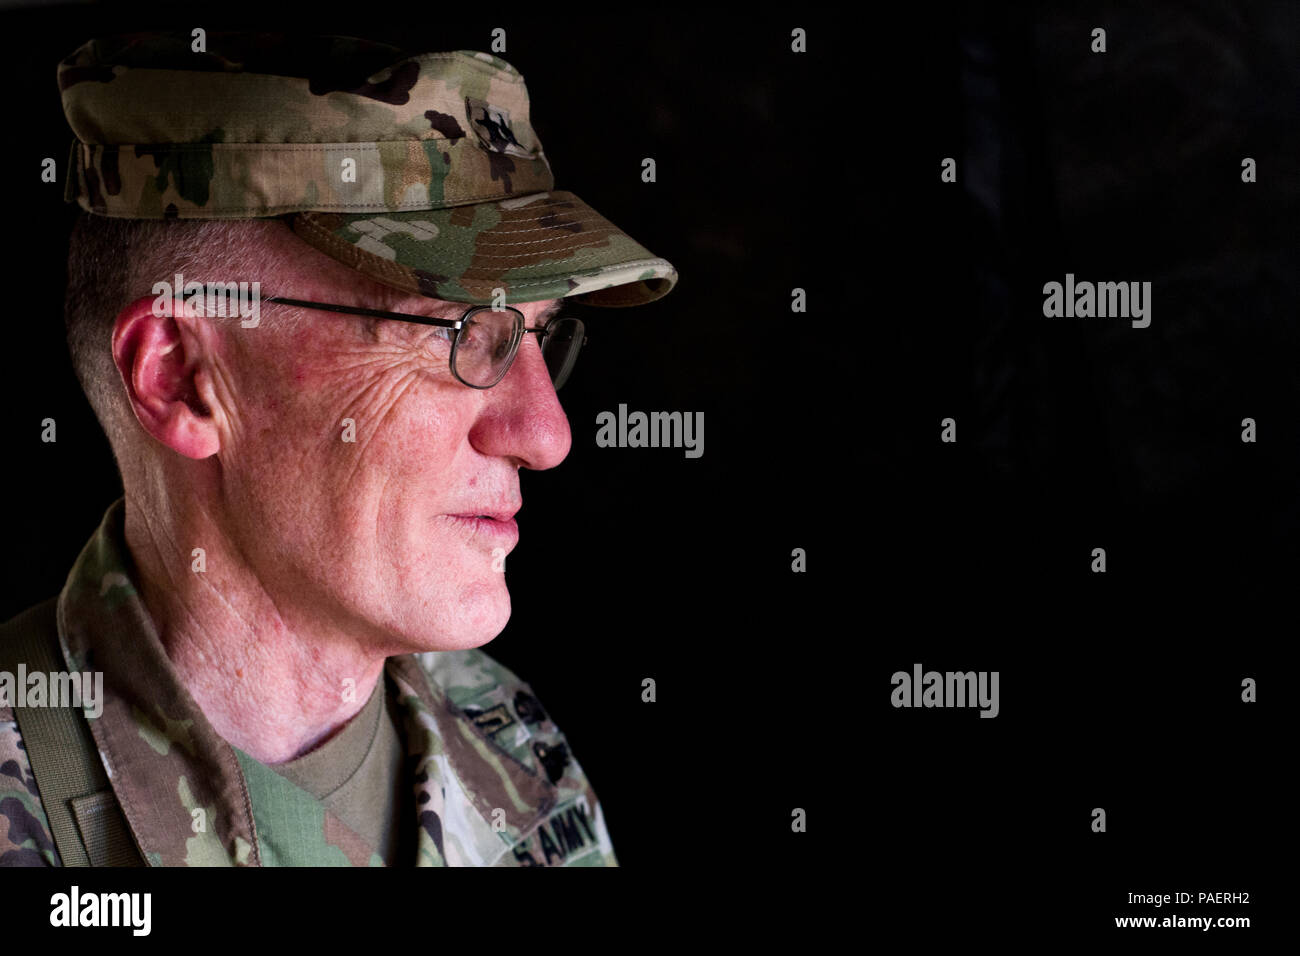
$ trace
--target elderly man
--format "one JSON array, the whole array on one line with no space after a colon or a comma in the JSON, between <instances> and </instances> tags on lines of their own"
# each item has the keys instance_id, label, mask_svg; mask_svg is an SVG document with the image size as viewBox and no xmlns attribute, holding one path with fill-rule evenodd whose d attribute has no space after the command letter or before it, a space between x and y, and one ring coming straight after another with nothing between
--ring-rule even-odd
<instances>
[{"instance_id":1,"label":"elderly man","mask_svg":"<svg viewBox=\"0 0 1300 956\"><path fill-rule=\"evenodd\" d=\"M531 123L523 78L506 62L482 53L403 54L392 48L344 38L130 37L88 42L58 68L65 109L75 134L68 194L85 210L70 243L67 315L72 361L116 455L125 490L79 558L59 596L8 622L0 639L0 669L29 676L0 703L0 865L615 865L600 805L568 745L526 684L477 648L501 632L511 612L503 559L518 542L519 468L550 469L566 457L572 436L557 395L584 341L583 325L560 311L566 296L597 305L638 305L667 293L677 274L572 194L558 191ZM42 673L103 674L102 700L66 701L26 693Z\"/></svg>"}]
</instances>

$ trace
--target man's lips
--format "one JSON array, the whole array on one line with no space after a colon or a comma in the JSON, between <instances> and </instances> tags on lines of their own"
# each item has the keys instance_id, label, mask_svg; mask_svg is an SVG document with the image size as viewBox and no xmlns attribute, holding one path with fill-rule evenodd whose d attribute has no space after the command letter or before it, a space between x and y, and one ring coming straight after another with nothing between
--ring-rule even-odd
<instances>
[{"instance_id":1,"label":"man's lips","mask_svg":"<svg viewBox=\"0 0 1300 956\"><path fill-rule=\"evenodd\" d=\"M504 546L511 549L518 540L519 533L517 524L513 517L517 512L518 508L444 514L454 526L468 534L470 541L481 540L491 543L495 546Z\"/></svg>"},{"instance_id":2,"label":"man's lips","mask_svg":"<svg viewBox=\"0 0 1300 956\"><path fill-rule=\"evenodd\" d=\"M511 521L519 509L516 507L511 509L491 509L467 510L455 513L447 513L447 517L466 518L480 518L503 522Z\"/></svg>"}]
</instances>

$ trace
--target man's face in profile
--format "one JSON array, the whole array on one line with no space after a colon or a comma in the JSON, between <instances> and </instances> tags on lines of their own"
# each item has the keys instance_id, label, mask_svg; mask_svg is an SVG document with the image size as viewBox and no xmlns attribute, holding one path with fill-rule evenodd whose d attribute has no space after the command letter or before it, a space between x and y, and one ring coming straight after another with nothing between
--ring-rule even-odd
<instances>
[{"instance_id":1,"label":"man's face in profile","mask_svg":"<svg viewBox=\"0 0 1300 956\"><path fill-rule=\"evenodd\" d=\"M263 302L260 327L246 329L231 321L215 335L210 381L198 372L199 397L212 396L220 442L214 474L236 545L283 618L298 628L372 636L390 653L479 647L501 632L511 613L503 560L519 539L513 516L522 504L518 468L550 469L566 457L572 438L534 335L525 335L514 363L501 383L482 391L459 383L447 366L453 330L310 310L295 332L275 320L294 307ZM262 277L262 294L458 319L468 306L400 292L375 283L301 242L287 227L275 227L275 241L293 244L290 273ZM555 300L517 304L532 329Z\"/></svg>"}]
</instances>

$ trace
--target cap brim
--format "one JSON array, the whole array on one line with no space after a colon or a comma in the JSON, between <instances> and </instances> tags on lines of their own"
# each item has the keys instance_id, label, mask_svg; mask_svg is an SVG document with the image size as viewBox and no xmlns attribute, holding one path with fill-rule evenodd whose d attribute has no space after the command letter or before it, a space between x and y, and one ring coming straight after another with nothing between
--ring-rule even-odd
<instances>
[{"instance_id":1,"label":"cap brim","mask_svg":"<svg viewBox=\"0 0 1300 956\"><path fill-rule=\"evenodd\" d=\"M491 305L503 293L506 304L567 297L596 306L629 306L647 303L667 294L678 278L671 263L655 256L570 192L550 191L505 200L430 210L350 214L304 212L292 215L293 230L313 247L378 281L403 290L453 302Z\"/></svg>"}]
</instances>

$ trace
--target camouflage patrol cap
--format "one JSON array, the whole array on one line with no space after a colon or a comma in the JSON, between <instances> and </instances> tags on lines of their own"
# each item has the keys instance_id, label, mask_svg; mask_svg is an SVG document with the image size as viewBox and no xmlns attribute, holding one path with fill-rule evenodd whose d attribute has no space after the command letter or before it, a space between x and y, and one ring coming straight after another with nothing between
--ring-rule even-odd
<instances>
[{"instance_id":1,"label":"camouflage patrol cap","mask_svg":"<svg viewBox=\"0 0 1300 956\"><path fill-rule=\"evenodd\" d=\"M522 76L506 61L485 53L458 51L407 56L395 47L347 37L288 37L272 34L210 34L204 52L193 52L190 34L145 34L91 40L66 58L57 69L64 110L75 135L66 197L94 215L139 219L243 219L287 216L296 234L322 252L389 286L449 301L488 304L499 287L509 303L568 297L598 306L638 305L664 296L677 281L674 266L655 256L570 192L554 191L552 171L530 122L530 102Z\"/></svg>"}]
</instances>

